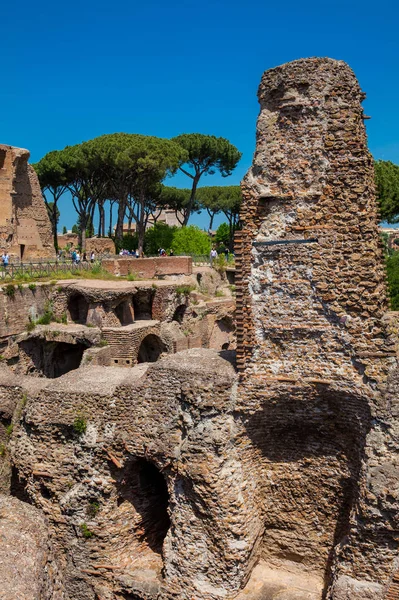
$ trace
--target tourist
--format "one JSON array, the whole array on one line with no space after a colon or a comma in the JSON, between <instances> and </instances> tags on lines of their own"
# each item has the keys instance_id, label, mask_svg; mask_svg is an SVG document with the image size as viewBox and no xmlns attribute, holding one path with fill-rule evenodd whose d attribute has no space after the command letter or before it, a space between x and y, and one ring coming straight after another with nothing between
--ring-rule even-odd
<instances>
[{"instance_id":1,"label":"tourist","mask_svg":"<svg viewBox=\"0 0 399 600\"><path fill-rule=\"evenodd\" d=\"M73 263L76 263L76 258L77 254L75 250L74 249L71 253L71 258Z\"/></svg>"},{"instance_id":2,"label":"tourist","mask_svg":"<svg viewBox=\"0 0 399 600\"><path fill-rule=\"evenodd\" d=\"M83 254L83 262L87 262L87 255L85 251Z\"/></svg>"},{"instance_id":3,"label":"tourist","mask_svg":"<svg viewBox=\"0 0 399 600\"><path fill-rule=\"evenodd\" d=\"M229 249L227 248L224 249L224 253L226 261L227 262L228 262L229 256Z\"/></svg>"},{"instance_id":4,"label":"tourist","mask_svg":"<svg viewBox=\"0 0 399 600\"><path fill-rule=\"evenodd\" d=\"M94 263L95 259L95 254L93 250L92 250L90 254L90 262L93 263Z\"/></svg>"},{"instance_id":5,"label":"tourist","mask_svg":"<svg viewBox=\"0 0 399 600\"><path fill-rule=\"evenodd\" d=\"M77 265L78 264L80 263L80 254L78 250L76 253L75 261Z\"/></svg>"},{"instance_id":6,"label":"tourist","mask_svg":"<svg viewBox=\"0 0 399 600\"><path fill-rule=\"evenodd\" d=\"M174 256L174 252L173 249L170 249L170 253L169 254L170 256Z\"/></svg>"},{"instance_id":7,"label":"tourist","mask_svg":"<svg viewBox=\"0 0 399 600\"><path fill-rule=\"evenodd\" d=\"M139 256L139 251L137 248L135 252L135 256L138 260Z\"/></svg>"},{"instance_id":8,"label":"tourist","mask_svg":"<svg viewBox=\"0 0 399 600\"><path fill-rule=\"evenodd\" d=\"M9 256L7 252L5 251L3 251L2 258L2 263L4 268L7 268L9 264Z\"/></svg>"},{"instance_id":9,"label":"tourist","mask_svg":"<svg viewBox=\"0 0 399 600\"><path fill-rule=\"evenodd\" d=\"M212 268L213 262L217 257L217 252L215 248L213 247L210 253L210 265Z\"/></svg>"}]
</instances>

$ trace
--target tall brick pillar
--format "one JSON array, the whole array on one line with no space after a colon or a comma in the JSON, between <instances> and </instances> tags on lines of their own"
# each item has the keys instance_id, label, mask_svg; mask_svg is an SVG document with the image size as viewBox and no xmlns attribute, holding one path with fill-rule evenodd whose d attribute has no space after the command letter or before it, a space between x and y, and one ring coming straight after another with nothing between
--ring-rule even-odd
<instances>
[{"instance_id":1,"label":"tall brick pillar","mask_svg":"<svg viewBox=\"0 0 399 600\"><path fill-rule=\"evenodd\" d=\"M396 469L396 426L392 411L393 396L386 393L396 361L393 343L387 335L382 317L387 309L386 287L375 197L373 160L368 150L361 102L365 97L351 69L342 61L312 58L293 62L263 73L258 95L261 109L257 124L257 141L253 164L242 183L244 201L241 215L242 229L237 235L237 362L241 377L239 394L242 410L249 413L248 432L260 457L260 486L264 486L265 519L264 556L274 562L294 556L296 561L325 573L331 599L382 598L393 571L397 545L394 525L399 492L389 501L383 487L389 480L390 469ZM297 478L295 502L288 499L293 476ZM383 457L376 458L380 444L384 447ZM274 489L265 478L273 478Z\"/></svg>"}]
</instances>

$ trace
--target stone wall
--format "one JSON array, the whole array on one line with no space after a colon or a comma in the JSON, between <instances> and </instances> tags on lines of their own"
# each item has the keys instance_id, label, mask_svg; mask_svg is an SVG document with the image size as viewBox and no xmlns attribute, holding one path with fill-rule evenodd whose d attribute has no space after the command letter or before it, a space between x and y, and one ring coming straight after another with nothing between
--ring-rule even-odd
<instances>
[{"instance_id":1,"label":"stone wall","mask_svg":"<svg viewBox=\"0 0 399 600\"><path fill-rule=\"evenodd\" d=\"M29 322L36 319L43 314L53 292L53 287L49 284L41 283L32 285L31 288L26 284L19 286L12 286L9 289L5 283L0 290L0 347L4 347L11 336L15 336L23 332Z\"/></svg>"},{"instance_id":2,"label":"stone wall","mask_svg":"<svg viewBox=\"0 0 399 600\"><path fill-rule=\"evenodd\" d=\"M1 250L6 249L12 258L27 260L38 258L53 258L55 254L50 223L45 206L37 176L33 168L28 164L29 152L23 149L4 145L0 145L0 240Z\"/></svg>"},{"instance_id":3,"label":"stone wall","mask_svg":"<svg viewBox=\"0 0 399 600\"><path fill-rule=\"evenodd\" d=\"M192 275L192 257L159 257L139 259L126 257L121 257L114 259L104 259L101 264L105 270L116 275L126 276L129 274L135 274L142 279L151 279L156 277L160 277L168 275Z\"/></svg>"},{"instance_id":4,"label":"stone wall","mask_svg":"<svg viewBox=\"0 0 399 600\"><path fill-rule=\"evenodd\" d=\"M239 401L242 410L248 413L247 430L253 449L245 448L242 460L256 460L264 519L262 557L270 563L324 574L329 598L358 600L366 598L381 599L396 568L398 544L395 533L399 496L394 479L398 477L397 459L398 429L396 417L395 349L381 318L387 307L385 280L375 198L372 157L367 149L361 102L365 97L349 67L344 62L327 59L299 60L264 73L259 90L260 113L257 125L257 144L253 165L243 181L242 231L236 234L237 296L237 361L241 374Z\"/></svg>"}]
</instances>

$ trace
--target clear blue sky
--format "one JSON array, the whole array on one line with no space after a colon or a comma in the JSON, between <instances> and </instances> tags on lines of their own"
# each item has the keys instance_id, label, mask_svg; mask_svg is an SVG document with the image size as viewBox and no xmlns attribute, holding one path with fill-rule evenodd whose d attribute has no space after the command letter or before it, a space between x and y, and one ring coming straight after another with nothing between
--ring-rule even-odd
<instances>
[{"instance_id":1,"label":"clear blue sky","mask_svg":"<svg viewBox=\"0 0 399 600\"><path fill-rule=\"evenodd\" d=\"M365 0L267 2L263 0L185 0L107 1L101 0L37 1L3 2L0 19L1 60L0 118L0 142L30 149L32 162L40 159L46 152L83 141L102 134L122 131L169 137L185 132L200 132L226 137L242 151L243 157L233 175L226 179L216 176L204 178L200 185L237 184L251 163L255 139L255 124L258 111L256 93L262 71L291 60L311 56L326 56L345 60L354 70L367 96L365 112L373 117L367 124L370 148L375 157L399 162L398 75L398 4L390 0L379 5ZM77 218L66 200L61 206L61 225L71 226ZM173 185L184 188L189 182L183 174L173 179ZM207 227L207 219L195 216L192 221Z\"/></svg>"}]
</instances>

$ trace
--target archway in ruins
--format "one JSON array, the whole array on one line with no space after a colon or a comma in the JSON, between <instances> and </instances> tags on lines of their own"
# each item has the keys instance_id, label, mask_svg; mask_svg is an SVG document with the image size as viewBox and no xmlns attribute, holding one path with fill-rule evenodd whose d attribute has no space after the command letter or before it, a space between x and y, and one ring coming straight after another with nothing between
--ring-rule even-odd
<instances>
[{"instance_id":1,"label":"archway in ruins","mask_svg":"<svg viewBox=\"0 0 399 600\"><path fill-rule=\"evenodd\" d=\"M140 530L138 534L140 542L145 543L153 552L161 554L164 540L170 527L170 520L168 511L169 501L169 494L166 480L161 472L154 463L142 458L134 458L128 461L123 471L119 473L117 481L118 505L127 502L132 504L136 513L140 516Z\"/></svg>"},{"instance_id":2,"label":"archway in ruins","mask_svg":"<svg viewBox=\"0 0 399 600\"><path fill-rule=\"evenodd\" d=\"M154 295L154 289L143 289L136 292L133 297L133 304L134 310L135 320L152 320L152 307Z\"/></svg>"},{"instance_id":3,"label":"archway in ruins","mask_svg":"<svg viewBox=\"0 0 399 600\"><path fill-rule=\"evenodd\" d=\"M86 324L89 306L89 304L85 297L81 294L72 294L68 300L67 308L70 319L74 322L80 324Z\"/></svg>"},{"instance_id":4,"label":"archway in ruins","mask_svg":"<svg viewBox=\"0 0 399 600\"><path fill-rule=\"evenodd\" d=\"M154 334L148 334L142 341L139 348L138 355L138 363L152 362L156 362L159 358L162 353L167 351L167 348L160 338L160 337Z\"/></svg>"},{"instance_id":5,"label":"archway in ruins","mask_svg":"<svg viewBox=\"0 0 399 600\"><path fill-rule=\"evenodd\" d=\"M133 313L133 308L131 302L128 300L124 300L116 306L114 310L117 317L121 325L124 326L132 324L134 322Z\"/></svg>"},{"instance_id":6,"label":"archway in ruins","mask_svg":"<svg viewBox=\"0 0 399 600\"><path fill-rule=\"evenodd\" d=\"M63 342L50 342L35 337L20 343L21 351L29 358L31 364L28 368L28 373L40 375L49 378L57 378L71 371L79 368L84 352L87 348L86 344L78 343L74 344Z\"/></svg>"}]
</instances>

